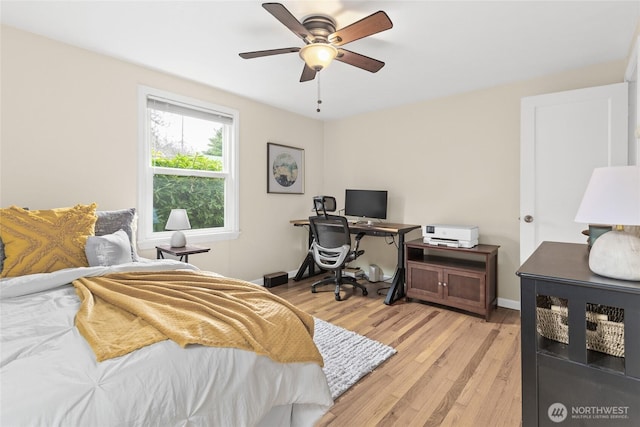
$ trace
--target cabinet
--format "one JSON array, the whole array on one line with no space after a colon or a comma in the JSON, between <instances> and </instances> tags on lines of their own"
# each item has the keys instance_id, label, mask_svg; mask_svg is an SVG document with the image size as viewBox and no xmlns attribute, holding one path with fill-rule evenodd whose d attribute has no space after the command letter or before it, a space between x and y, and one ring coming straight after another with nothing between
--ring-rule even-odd
<instances>
[{"instance_id":1,"label":"cabinet","mask_svg":"<svg viewBox=\"0 0 640 427\"><path fill-rule=\"evenodd\" d=\"M522 427L539 426L582 426L598 425L617 426L639 426L640 420L640 282L624 281L607 278L594 274L589 270L587 244L543 242L517 272L521 283ZM622 358L587 348L591 332L586 309L595 305L623 310L624 338L624 352ZM565 300L569 311L565 326L568 331L568 344L543 337L538 308L540 297L551 297Z\"/></svg>"},{"instance_id":2,"label":"cabinet","mask_svg":"<svg viewBox=\"0 0 640 427\"><path fill-rule=\"evenodd\" d=\"M473 248L455 248L425 244L421 238L405 243L406 281L407 285L406 294L408 299L413 298L424 301L437 303L483 315L488 321L491 311L497 306L497 278L498 246L492 245L478 245Z\"/></svg>"}]
</instances>

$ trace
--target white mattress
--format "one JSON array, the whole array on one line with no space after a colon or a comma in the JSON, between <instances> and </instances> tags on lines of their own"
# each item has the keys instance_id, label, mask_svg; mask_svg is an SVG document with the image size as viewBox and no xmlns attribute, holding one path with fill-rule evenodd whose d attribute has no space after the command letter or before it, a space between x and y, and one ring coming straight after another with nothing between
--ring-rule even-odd
<instances>
[{"instance_id":1,"label":"white mattress","mask_svg":"<svg viewBox=\"0 0 640 427\"><path fill-rule=\"evenodd\" d=\"M169 340L146 347L124 356L98 363L91 349L74 325L74 317L79 307L79 300L69 282L80 276L94 276L118 271L184 269L185 264L170 260L145 263L134 263L111 267L94 267L63 270L55 273L0 280L1 361L0 368L0 426L28 426L144 426L151 425L174 426L180 425L233 426L278 425L312 426L333 403L324 373L317 364L279 364L266 357L242 350L193 346L184 349Z\"/></svg>"}]
</instances>

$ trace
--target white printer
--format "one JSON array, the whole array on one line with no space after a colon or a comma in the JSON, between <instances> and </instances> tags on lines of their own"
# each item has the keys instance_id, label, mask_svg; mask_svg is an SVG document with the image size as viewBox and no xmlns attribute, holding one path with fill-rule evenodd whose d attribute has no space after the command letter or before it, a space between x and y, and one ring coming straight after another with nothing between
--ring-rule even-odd
<instances>
[{"instance_id":1,"label":"white printer","mask_svg":"<svg viewBox=\"0 0 640 427\"><path fill-rule=\"evenodd\" d=\"M452 247L471 248L478 245L479 231L477 226L456 225L438 224L422 225L422 232L424 243L432 245Z\"/></svg>"}]
</instances>

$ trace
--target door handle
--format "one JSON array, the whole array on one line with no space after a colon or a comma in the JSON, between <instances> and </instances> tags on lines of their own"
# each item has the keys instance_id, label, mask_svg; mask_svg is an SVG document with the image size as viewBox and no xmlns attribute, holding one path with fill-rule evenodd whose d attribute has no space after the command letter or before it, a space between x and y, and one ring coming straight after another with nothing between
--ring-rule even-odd
<instances>
[{"instance_id":1,"label":"door handle","mask_svg":"<svg viewBox=\"0 0 640 427\"><path fill-rule=\"evenodd\" d=\"M529 215L527 215L524 217L524 221L527 223L530 223L534 221L534 220L533 216Z\"/></svg>"}]
</instances>

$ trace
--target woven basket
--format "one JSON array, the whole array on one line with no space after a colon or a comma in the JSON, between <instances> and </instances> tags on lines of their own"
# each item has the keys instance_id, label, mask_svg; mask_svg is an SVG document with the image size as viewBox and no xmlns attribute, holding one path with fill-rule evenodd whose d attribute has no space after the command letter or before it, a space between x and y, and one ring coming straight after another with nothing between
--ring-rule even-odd
<instances>
[{"instance_id":1,"label":"woven basket","mask_svg":"<svg viewBox=\"0 0 640 427\"><path fill-rule=\"evenodd\" d=\"M624 357L624 323L604 319L601 312L610 309L610 315L606 316L615 320L623 319L622 310L611 307L589 305L600 312L587 311L586 316L588 327L586 334L586 345L588 349L612 355L618 357ZM568 307L561 305L555 305L547 307L539 303L537 309L537 330L539 334L549 339L567 344L569 340L568 327Z\"/></svg>"}]
</instances>

